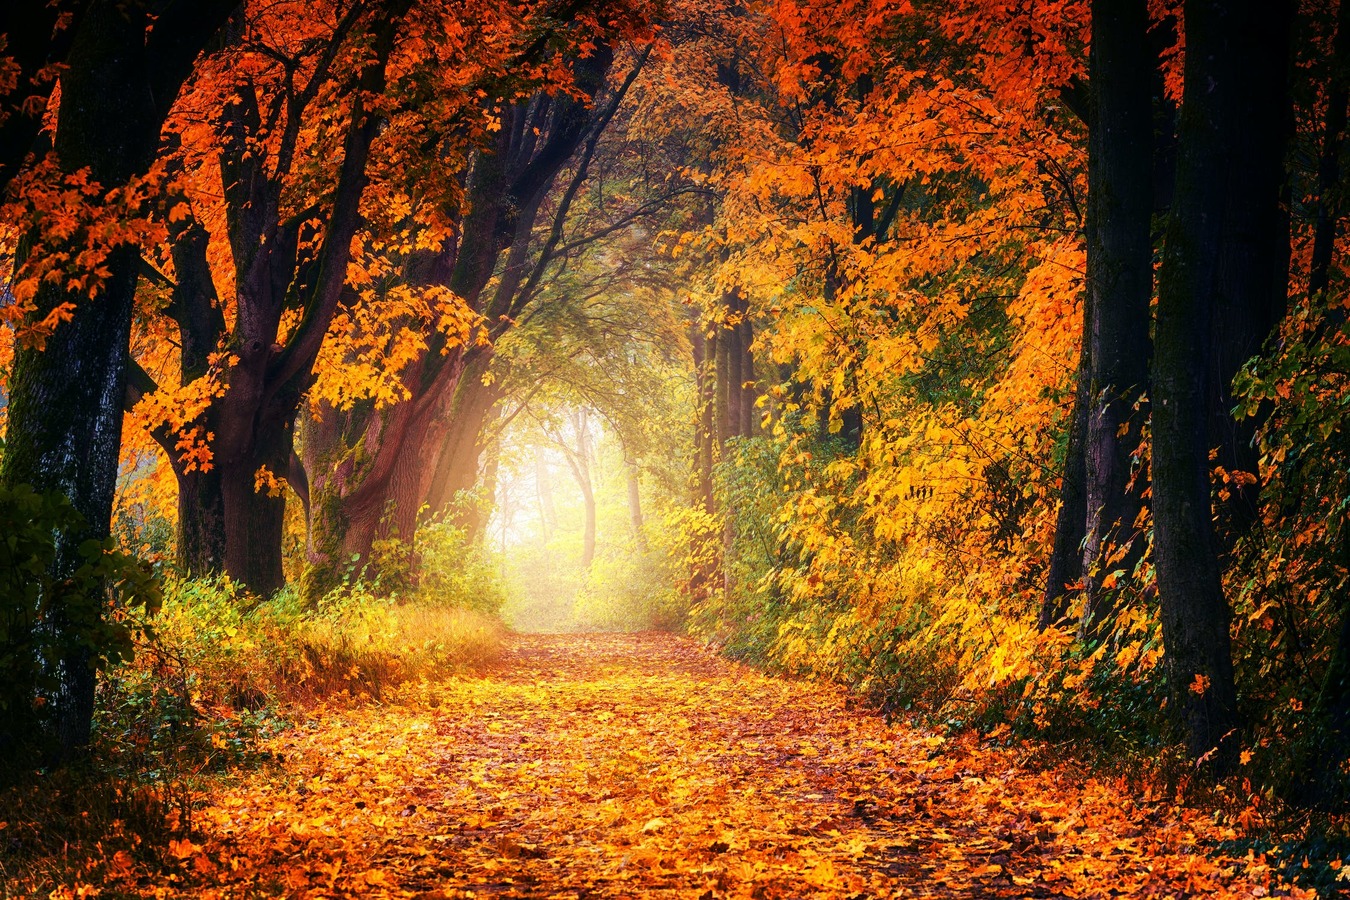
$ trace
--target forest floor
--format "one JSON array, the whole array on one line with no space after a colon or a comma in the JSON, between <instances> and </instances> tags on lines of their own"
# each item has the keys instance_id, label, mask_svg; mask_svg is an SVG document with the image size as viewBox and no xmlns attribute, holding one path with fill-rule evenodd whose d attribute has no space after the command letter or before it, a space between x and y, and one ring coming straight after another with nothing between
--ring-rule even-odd
<instances>
[{"instance_id":1,"label":"forest floor","mask_svg":"<svg viewBox=\"0 0 1350 900\"><path fill-rule=\"evenodd\" d=\"M832 687L770 677L711 656L689 640L663 635L515 635L492 670L426 685L415 700L311 709L267 746L281 761L222 788L192 818L193 837L171 843L170 867L151 878L131 866L101 886L109 894L209 897L708 897L1006 897L1267 896L1285 893L1261 857L1225 858L1214 851L1226 834L1211 814L1141 797L1124 782L1020 761L1016 751L944 738L883 720Z\"/></svg>"}]
</instances>

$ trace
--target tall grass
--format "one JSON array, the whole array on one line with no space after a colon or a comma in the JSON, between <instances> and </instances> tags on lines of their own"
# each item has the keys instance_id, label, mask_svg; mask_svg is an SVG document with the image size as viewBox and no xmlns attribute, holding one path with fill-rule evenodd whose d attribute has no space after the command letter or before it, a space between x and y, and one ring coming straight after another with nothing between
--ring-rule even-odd
<instances>
[{"instance_id":1,"label":"tall grass","mask_svg":"<svg viewBox=\"0 0 1350 900\"><path fill-rule=\"evenodd\" d=\"M372 587L361 583L341 585L315 605L306 605L290 590L265 603L244 595L225 580L169 581L162 610L144 626L137 662L117 676L112 685L124 691L144 691L149 684L170 684L197 708L247 710L289 702L310 701L342 694L380 698L400 684L484 664L496 656L503 630L496 618L484 612L420 598L408 601L379 595Z\"/></svg>"}]
</instances>

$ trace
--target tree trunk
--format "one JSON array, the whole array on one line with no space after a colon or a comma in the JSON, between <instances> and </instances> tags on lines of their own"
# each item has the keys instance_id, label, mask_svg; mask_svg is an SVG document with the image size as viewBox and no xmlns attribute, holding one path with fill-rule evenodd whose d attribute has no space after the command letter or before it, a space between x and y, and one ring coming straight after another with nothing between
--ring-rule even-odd
<instances>
[{"instance_id":1,"label":"tree trunk","mask_svg":"<svg viewBox=\"0 0 1350 900\"><path fill-rule=\"evenodd\" d=\"M242 456L222 460L219 465L225 539L224 570L234 580L262 598L268 598L284 587L283 546L286 499L283 489L269 488L264 468L278 483L286 478L293 452L293 424L298 401L280 404L254 425L252 439Z\"/></svg>"},{"instance_id":2,"label":"tree trunk","mask_svg":"<svg viewBox=\"0 0 1350 900\"><path fill-rule=\"evenodd\" d=\"M1215 308L1229 169L1235 148L1245 141L1258 139L1253 130L1272 126L1249 118L1242 69L1249 64L1248 45L1268 34L1264 22L1271 6L1250 0L1189 0L1185 6L1187 45L1176 188L1160 272L1154 367L1154 403L1153 494L1157 575L1162 612L1165 664L1172 712L1184 729L1189 753L1216 774L1230 772L1236 763L1238 718L1231 653L1228 606L1224 594L1211 512L1208 433L1214 349L1210 324Z\"/></svg>"},{"instance_id":3,"label":"tree trunk","mask_svg":"<svg viewBox=\"0 0 1350 900\"><path fill-rule=\"evenodd\" d=\"M1310 715L1318 733L1304 757L1304 783L1296 785L1297 801L1320 809L1343 810L1350 799L1350 788L1344 775L1346 762L1350 755L1350 599L1342 594L1338 607L1339 629L1335 647ZM1318 194L1309 286L1309 295L1315 298L1326 293L1331 283L1332 264L1343 202L1340 157L1347 120L1347 105L1350 93L1350 3L1339 4L1322 145L1318 171ZM1345 322L1344 308L1328 309L1318 328L1318 339ZM1350 560L1350 549L1343 541L1337 552L1343 569Z\"/></svg>"},{"instance_id":4,"label":"tree trunk","mask_svg":"<svg viewBox=\"0 0 1350 900\"><path fill-rule=\"evenodd\" d=\"M756 404L759 398L756 381L755 363L752 348L754 335L752 323L749 316L748 301L742 300L742 320L740 326L739 344L743 357L741 373L741 411L740 434L744 437L751 437L755 434L757 426L757 409Z\"/></svg>"},{"instance_id":5,"label":"tree trunk","mask_svg":"<svg viewBox=\"0 0 1350 900\"><path fill-rule=\"evenodd\" d=\"M1309 295L1316 296L1325 292L1330 283L1331 269L1343 200L1341 196L1340 159L1343 138L1347 122L1347 107L1350 102L1350 3L1339 2L1329 79L1323 136L1318 168L1315 228L1309 280Z\"/></svg>"},{"instance_id":6,"label":"tree trunk","mask_svg":"<svg viewBox=\"0 0 1350 900\"><path fill-rule=\"evenodd\" d=\"M740 326L741 305L739 291L731 291L725 299L726 310L736 319L724 329L723 336L727 348L725 374L726 411L725 440L743 435L744 363L745 351L743 331Z\"/></svg>"},{"instance_id":7,"label":"tree trunk","mask_svg":"<svg viewBox=\"0 0 1350 900\"><path fill-rule=\"evenodd\" d=\"M713 386L714 394L715 434L720 458L729 438L734 436L730 419L730 381L729 374L733 334L719 323L715 327L711 350L715 351L714 360Z\"/></svg>"},{"instance_id":8,"label":"tree trunk","mask_svg":"<svg viewBox=\"0 0 1350 900\"><path fill-rule=\"evenodd\" d=\"M430 510L451 509L467 540L477 540L486 527L496 505L500 454L492 427L498 415L496 403L501 394L496 385L485 386L480 383L465 399L468 408L456 408L457 414L452 417L450 433L442 443L437 461L437 474L441 473L441 463L445 462L446 479L439 485L433 484L426 505ZM438 487L447 492L444 496L437 491Z\"/></svg>"},{"instance_id":9,"label":"tree trunk","mask_svg":"<svg viewBox=\"0 0 1350 900\"><path fill-rule=\"evenodd\" d=\"M647 553L648 547L645 531L641 498L640 472L635 460L630 457L626 456L624 461L630 524L636 547L640 553Z\"/></svg>"},{"instance_id":10,"label":"tree trunk","mask_svg":"<svg viewBox=\"0 0 1350 900\"><path fill-rule=\"evenodd\" d=\"M1342 812L1350 800L1350 782L1346 777L1345 766L1350 756L1350 603L1343 597L1338 605L1339 627L1336 644L1309 715L1314 729L1312 739L1301 750L1301 758L1294 759L1290 767L1297 777L1293 789L1295 802L1314 808ZM1343 562L1347 559L1347 548L1341 546L1337 554Z\"/></svg>"},{"instance_id":11,"label":"tree trunk","mask_svg":"<svg viewBox=\"0 0 1350 900\"><path fill-rule=\"evenodd\" d=\"M540 509L541 522L544 540L548 541L557 524L557 515L553 496L552 481L547 462L541 450L535 449L535 468L536 488Z\"/></svg>"},{"instance_id":12,"label":"tree trunk","mask_svg":"<svg viewBox=\"0 0 1350 900\"><path fill-rule=\"evenodd\" d=\"M1085 326L1077 372L1075 400L1070 416L1068 443L1060 487L1060 505L1038 627L1043 630L1064 620L1069 614L1069 586L1081 582L1084 555L1082 549L1087 520L1085 443L1090 392L1090 347ZM1090 320L1091 293L1084 291L1084 325Z\"/></svg>"},{"instance_id":13,"label":"tree trunk","mask_svg":"<svg viewBox=\"0 0 1350 900\"><path fill-rule=\"evenodd\" d=\"M367 168L372 146L385 125L381 114L367 103L385 92L387 63L396 41L399 23L412 0L398 0L378 6L369 27L373 51L351 86L353 100L340 163L319 242L305 247L300 237L301 221L283 216L280 187L288 162L277 159L281 171L270 171L268 157L255 151L260 125L253 85L243 81L225 112L220 163L225 189L227 230L235 268L238 312L231 337L234 359L224 391L214 405L219 429L215 448L224 504L226 573L254 593L267 598L284 585L283 546L285 500L282 490L267 490L268 483L285 478L293 461L296 412L314 377L314 367L343 294L353 239L361 222L360 203L368 181ZM280 327L287 308L298 300L303 310L297 325L284 337ZM299 130L302 109L286 121L286 128Z\"/></svg>"},{"instance_id":14,"label":"tree trunk","mask_svg":"<svg viewBox=\"0 0 1350 900\"><path fill-rule=\"evenodd\" d=\"M457 518L472 511L456 506L462 501L473 507L484 499L489 507L492 498L474 498L470 495L479 481L479 463L483 448L483 441L492 412L501 396L500 383L484 384L483 377L491 367L492 352L486 348L477 350L455 387L449 404L442 417L446 427L443 437L438 444L424 448L431 476L422 499L433 514L451 510Z\"/></svg>"},{"instance_id":15,"label":"tree trunk","mask_svg":"<svg viewBox=\"0 0 1350 900\"><path fill-rule=\"evenodd\" d=\"M589 572L593 564L596 552L596 521L597 517L596 502L588 471L584 471L579 478L584 501L585 515L583 535L583 546L581 560L581 567L584 572Z\"/></svg>"},{"instance_id":16,"label":"tree trunk","mask_svg":"<svg viewBox=\"0 0 1350 900\"><path fill-rule=\"evenodd\" d=\"M497 505L500 470L500 445L494 441L481 449L480 455L482 459L481 491L482 495L481 502L474 505L465 526L465 540L476 545L485 541L489 522ZM515 509L502 509L503 525L503 544Z\"/></svg>"},{"instance_id":17,"label":"tree trunk","mask_svg":"<svg viewBox=\"0 0 1350 900\"><path fill-rule=\"evenodd\" d=\"M1290 221L1280 204L1285 180L1284 159L1293 118L1288 89L1288 54L1293 14L1292 0L1266 4L1258 33L1240 35L1242 64L1239 71L1244 136L1232 149L1228 170L1227 199L1218 265L1217 292L1211 315L1211 346L1209 446L1218 450L1216 464L1229 473L1243 473L1220 490L1217 511L1219 544L1225 555L1257 520L1259 496L1257 431L1269 410L1267 405L1260 415L1235 419L1232 383L1241 366L1257 354L1287 309L1290 242Z\"/></svg>"},{"instance_id":18,"label":"tree trunk","mask_svg":"<svg viewBox=\"0 0 1350 900\"><path fill-rule=\"evenodd\" d=\"M85 539L108 536L119 460L128 345L139 260L136 247L114 248L106 262L108 274L94 299L66 293L59 285L44 285L37 294L38 317L63 302L74 302L73 318L55 329L42 350L24 346L17 351L9 394L6 446L0 480L5 485L31 484L39 492L57 491L67 496L86 522L85 532L58 535L55 573L59 579L79 565L78 547ZM87 168L93 181L107 189L122 185L152 164L162 123L201 48L229 11L218 2L203 3L192 23L167 13L152 31L145 9L107 0L91 3L78 24L61 78L61 97L53 148L65 173ZM95 681L90 652L77 635L63 633L59 603L48 611L60 649L56 667L59 687L45 704L44 734L34 738L59 760L89 742ZM49 252L41 243L27 249L34 254Z\"/></svg>"},{"instance_id":19,"label":"tree trunk","mask_svg":"<svg viewBox=\"0 0 1350 900\"><path fill-rule=\"evenodd\" d=\"M1288 770L1294 774L1293 801L1315 809L1343 812L1350 806L1350 779L1347 767L1350 762L1350 594L1341 589L1336 595L1335 610L1339 625L1335 645L1308 715L1307 736L1296 744L1298 754L1289 761ZM1319 548L1326 562L1343 571L1350 567L1350 538L1342 528L1335 544ZM1350 450L1345 433L1339 431L1318 448L1333 459L1343 459Z\"/></svg>"},{"instance_id":20,"label":"tree trunk","mask_svg":"<svg viewBox=\"0 0 1350 900\"><path fill-rule=\"evenodd\" d=\"M77 549L86 539L104 540L109 534L119 456L122 419L121 404L106 399L122 395L136 275L136 251L118 249L109 264L111 272L98 298L80 301L74 319L57 327L42 351L26 347L17 351L9 401L9 418L0 480L6 487L29 483L36 491L63 493L85 520L84 530L57 534L54 574L62 580L82 564ZM39 736L19 736L21 744L34 737L42 752L55 761L63 761L89 742L96 677L88 647L66 627L58 598L41 616L59 656L54 662L57 688L42 698L45 713ZM45 289L38 298L45 309L66 299L61 292ZM11 687L12 693L28 692L33 686ZM0 735L0 746L12 745Z\"/></svg>"},{"instance_id":21,"label":"tree trunk","mask_svg":"<svg viewBox=\"0 0 1350 900\"><path fill-rule=\"evenodd\" d=\"M591 452L587 411L583 409L573 412L573 427L576 437L576 448L563 441L559 442L583 497L584 507L583 542L581 564L583 571L589 572L594 560L596 549L596 526L597 512L590 466Z\"/></svg>"},{"instance_id":22,"label":"tree trunk","mask_svg":"<svg viewBox=\"0 0 1350 900\"><path fill-rule=\"evenodd\" d=\"M1100 640L1117 603L1119 591L1103 584L1110 572L1133 569L1144 547L1135 525L1142 506L1142 484L1134 483L1133 461L1139 447L1145 413L1137 408L1148 387L1150 305L1152 296L1151 193L1153 173L1151 84L1154 65L1147 42L1149 19L1146 0L1093 0L1092 11L1091 84L1094 100L1089 142L1088 290L1091 294L1084 340L1089 343L1090 401L1085 443L1086 525L1082 568L1088 599L1082 624L1085 637Z\"/></svg>"},{"instance_id":23,"label":"tree trunk","mask_svg":"<svg viewBox=\"0 0 1350 900\"><path fill-rule=\"evenodd\" d=\"M431 427L440 389L425 390L421 397L361 415L347 415L325 412L320 427L311 426L305 443L312 483L313 530L316 553L308 574L306 593L311 596L335 582L349 565L369 563L374 540L395 530L401 535L416 524L416 512L422 500L422 467L417 459L408 457L414 448L421 448L427 430ZM462 354L452 352L434 385L452 384L461 371ZM411 522L393 522L391 514L401 507L412 510ZM418 371L404 381L411 387L418 387Z\"/></svg>"},{"instance_id":24,"label":"tree trunk","mask_svg":"<svg viewBox=\"0 0 1350 900\"><path fill-rule=\"evenodd\" d=\"M694 502L701 511L709 515L715 513L714 468L718 451L716 410L717 402L716 366L718 337L715 329L709 336L700 322L690 324L691 344L696 384L696 407L694 427L694 449L693 474ZM708 598L712 594L716 568L700 537L694 537L690 555L692 561L688 575L687 590L695 602Z\"/></svg>"},{"instance_id":25,"label":"tree trunk","mask_svg":"<svg viewBox=\"0 0 1350 900\"><path fill-rule=\"evenodd\" d=\"M215 286L208 257L209 233L196 219L191 217L170 225L171 251L176 276L166 313L178 324L180 386L210 376L211 360L228 331L221 301ZM179 434L161 426L153 435L171 462L178 488L177 560L181 570L194 578L222 572L225 555L224 501L219 467L213 464L205 470L183 458ZM199 438L219 432L218 410L210 406L192 424ZM159 389L152 377L137 365L133 366L136 398ZM186 205L187 198L180 195L175 199Z\"/></svg>"},{"instance_id":26,"label":"tree trunk","mask_svg":"<svg viewBox=\"0 0 1350 900\"><path fill-rule=\"evenodd\" d=\"M694 463L697 499L705 512L710 513L714 510L713 476L715 432L715 360L716 354L715 339L709 339L697 323L691 326L691 342L696 382L697 404L694 441L696 457Z\"/></svg>"},{"instance_id":27,"label":"tree trunk","mask_svg":"<svg viewBox=\"0 0 1350 900\"><path fill-rule=\"evenodd\" d=\"M218 467L205 472L199 470L180 475L177 480L178 493L177 558L180 566L189 576L198 577L222 571L225 565L226 531L224 511L223 488Z\"/></svg>"}]
</instances>

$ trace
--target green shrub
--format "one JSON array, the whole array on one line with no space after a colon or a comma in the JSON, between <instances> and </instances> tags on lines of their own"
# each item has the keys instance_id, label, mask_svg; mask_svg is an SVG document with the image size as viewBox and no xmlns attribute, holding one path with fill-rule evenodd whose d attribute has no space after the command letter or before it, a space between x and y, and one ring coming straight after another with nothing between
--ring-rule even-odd
<instances>
[{"instance_id":1,"label":"green shrub","mask_svg":"<svg viewBox=\"0 0 1350 900\"><path fill-rule=\"evenodd\" d=\"M621 552L606 554L597 557L576 596L570 619L572 628L584 630L632 631L656 629L675 630L682 627L686 614L686 601L675 588L667 562L657 553L629 548Z\"/></svg>"},{"instance_id":2,"label":"green shrub","mask_svg":"<svg viewBox=\"0 0 1350 900\"><path fill-rule=\"evenodd\" d=\"M377 587L360 582L342 584L312 606L303 602L296 591L287 589L265 603L241 592L227 579L169 581L162 609L153 620L153 638L146 646L144 676L172 685L197 708L242 711L270 706L279 701L310 699L342 693L377 696L408 680L431 677L444 670L480 664L495 656L501 628L494 618L447 603L383 596Z\"/></svg>"},{"instance_id":3,"label":"green shrub","mask_svg":"<svg viewBox=\"0 0 1350 900\"><path fill-rule=\"evenodd\" d=\"M506 598L499 573L481 545L467 539L464 530L447 521L426 523L417 531L416 556L419 563L419 576L415 596L421 601L430 604L457 607L492 616L498 615Z\"/></svg>"}]
</instances>

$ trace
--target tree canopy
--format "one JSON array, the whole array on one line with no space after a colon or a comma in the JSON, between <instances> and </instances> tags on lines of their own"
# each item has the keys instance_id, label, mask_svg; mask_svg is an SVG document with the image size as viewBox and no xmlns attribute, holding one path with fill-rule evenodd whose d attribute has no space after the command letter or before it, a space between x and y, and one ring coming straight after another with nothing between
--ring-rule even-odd
<instances>
[{"instance_id":1,"label":"tree canopy","mask_svg":"<svg viewBox=\"0 0 1350 900\"><path fill-rule=\"evenodd\" d=\"M1350 490L1344 471L1350 333L1343 262L1350 23L1343 3L1239 0L778 0L774 3L448 0L20 0L0 10L0 425L0 516L15 562L0 602L0 750L46 766L76 758L91 741L98 684L129 652L129 636L158 603L157 578L227 585L239 604L324 610L354 585L399 604L412 595L502 596L516 626L682 629L735 659L845 685L893 716L1185 764L1200 783L1241 784L1250 810L1271 796L1300 809L1343 810L1350 799Z\"/></svg>"}]
</instances>

